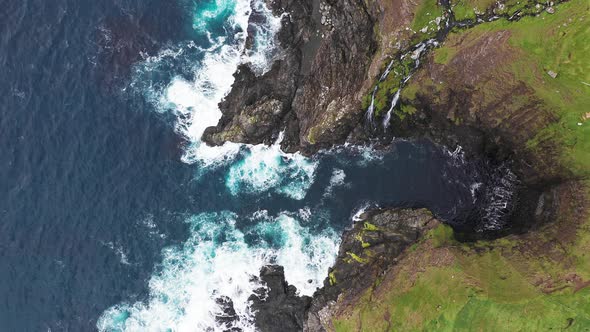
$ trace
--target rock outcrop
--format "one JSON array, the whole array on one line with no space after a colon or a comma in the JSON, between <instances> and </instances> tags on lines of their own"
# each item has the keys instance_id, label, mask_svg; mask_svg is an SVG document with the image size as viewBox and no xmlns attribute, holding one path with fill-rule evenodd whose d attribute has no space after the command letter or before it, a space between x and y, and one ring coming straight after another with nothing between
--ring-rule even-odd
<instances>
[{"instance_id":1,"label":"rock outcrop","mask_svg":"<svg viewBox=\"0 0 590 332\"><path fill-rule=\"evenodd\" d=\"M260 277L267 285L267 289L261 289L258 294L252 296L253 308L256 312L256 326L262 331L323 331L327 328L330 329L331 317L346 306L354 303L366 290L371 285L391 267L395 264L406 248L417 241L426 230L438 224L431 212L425 209L387 209L367 212L362 216L362 220L354 224L352 229L345 232L336 261L324 283L324 287L317 291L312 298L297 296L295 287L286 283L283 268L279 266L267 266L262 269Z\"/></svg>"},{"instance_id":2,"label":"rock outcrop","mask_svg":"<svg viewBox=\"0 0 590 332\"><path fill-rule=\"evenodd\" d=\"M588 165L587 137L579 127L586 124L588 99L582 73L588 62L582 60L587 51L586 43L579 43L587 34L587 6L571 6L565 16L560 14L561 4L542 14L544 5L528 1L521 6L506 7L503 2L461 14L462 22L454 21L453 7L443 0L448 20L459 28L449 34L445 30L443 46L418 59L421 66L399 84L383 84L382 104L387 106L396 94L401 97L391 120L389 134L381 137L426 137L448 146L461 145L467 154L492 161L497 165L510 164L522 185L514 197L515 213L510 216L512 223L523 223L521 230L553 222L552 234L539 227L527 243L527 235L515 236L515 243L529 247L536 242L561 248L566 227L557 225L586 220ZM207 130L203 139L212 144L221 144L226 140L253 143L271 143L284 130L283 150L309 152L342 142L351 137L366 139L363 131L361 99L374 87L389 53L403 49L410 50L417 34L406 29L419 7L400 0L371 2L351 0L318 2L281 0L270 4L276 14L287 13L279 37L283 54L264 75L258 76L246 65L240 66L232 91L221 104L223 116L218 126ZM394 210L372 212L344 235L337 261L324 284L311 300L298 298L293 288L287 285L279 268L271 267L261 272L270 289L267 297L259 296L254 305L258 311L257 324L261 330L277 331L275 315L291 329L313 331L332 330L332 318L358 302L358 298L390 268L396 264L396 259L436 221L427 210ZM552 15L543 25L514 21L527 16ZM541 54L535 50L546 48L531 31L539 31L557 47L548 48ZM397 22L383 14L397 8L402 16ZM480 28L499 16L506 20L489 28ZM534 255L518 258L518 263L535 262ZM578 81L563 80L566 71ZM580 226L576 224L571 235L574 239ZM575 202L582 202L574 209L569 209Z\"/></svg>"},{"instance_id":3,"label":"rock outcrop","mask_svg":"<svg viewBox=\"0 0 590 332\"><path fill-rule=\"evenodd\" d=\"M368 70L376 48L373 32L373 21L362 0L324 1L303 0L299 1L283 0L268 3L276 15L289 14L283 16L282 27L277 37L282 48L281 54L267 73L257 77L247 64L240 66L235 76L235 82L231 92L220 105L223 116L217 127L208 128L202 139L211 144L221 144L226 141L236 141L248 143L271 143L281 130L286 130L282 146L285 151L302 150L309 152L343 142L362 117L363 112L360 106Z\"/></svg>"},{"instance_id":4,"label":"rock outcrop","mask_svg":"<svg viewBox=\"0 0 590 332\"><path fill-rule=\"evenodd\" d=\"M516 77L508 68L514 64L520 52L509 44L511 32L506 29L483 34L474 38L469 32L462 36L452 35L445 44L449 47L457 47L457 53L446 63L437 63L433 55L428 56L424 65L413 79L408 93L402 95L403 103L415 108L418 112L402 121L397 121L395 130L412 135L417 132L429 135L446 143L450 142L457 143L481 155L488 155L498 159L514 159L517 173L525 183L555 182L567 172L559 163L559 142L552 140L541 141L543 154L536 153L527 147L527 143L534 139L542 130L557 123L558 117L544 101L537 96L533 87Z\"/></svg>"},{"instance_id":5,"label":"rock outcrop","mask_svg":"<svg viewBox=\"0 0 590 332\"><path fill-rule=\"evenodd\" d=\"M417 241L425 231L438 223L430 211L423 209L387 209L365 213L362 221L355 223L352 229L344 234L335 265L331 269L322 289L316 292L307 315L305 331L318 331L333 330L331 318L344 308L355 303L366 290L392 266L396 264L399 257L403 254L404 250Z\"/></svg>"},{"instance_id":6,"label":"rock outcrop","mask_svg":"<svg viewBox=\"0 0 590 332\"><path fill-rule=\"evenodd\" d=\"M285 279L284 270L281 266L272 265L263 267L260 273L261 280L266 284L267 288L258 290L257 294L253 295L250 299L253 303L252 308L256 313L256 327L263 332L272 332L276 331L289 332L295 332L303 330L305 318L305 314L311 303L311 298L306 296L297 296L297 291L295 286L288 284Z\"/></svg>"}]
</instances>

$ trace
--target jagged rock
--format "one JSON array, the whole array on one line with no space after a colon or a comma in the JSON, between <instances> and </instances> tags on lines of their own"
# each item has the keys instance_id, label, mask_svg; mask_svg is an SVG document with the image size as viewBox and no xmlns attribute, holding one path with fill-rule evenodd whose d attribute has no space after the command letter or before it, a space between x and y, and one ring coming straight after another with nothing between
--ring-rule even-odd
<instances>
[{"instance_id":1,"label":"jagged rock","mask_svg":"<svg viewBox=\"0 0 590 332\"><path fill-rule=\"evenodd\" d=\"M288 284L285 279L284 270L281 266L272 265L263 267L260 272L260 278L266 283L267 289L261 289L249 299L253 302L252 308L256 311L256 327L263 332L292 332L298 332L303 330L304 319L305 313L309 307L312 298L305 296L297 296L297 291L295 286Z\"/></svg>"},{"instance_id":2,"label":"jagged rock","mask_svg":"<svg viewBox=\"0 0 590 332\"><path fill-rule=\"evenodd\" d=\"M278 117L282 115L284 111L283 103L276 99L271 99L266 96L261 99L256 101L251 105L245 106L239 115L231 119L231 123L229 123L226 130L219 132L211 133L209 139L212 143L220 145L227 141L248 141L255 144L264 142L266 137L271 137L272 131L279 125L276 121Z\"/></svg>"},{"instance_id":3,"label":"jagged rock","mask_svg":"<svg viewBox=\"0 0 590 332\"><path fill-rule=\"evenodd\" d=\"M271 143L282 129L286 131L282 145L285 150L290 151L302 149L309 152L338 143L342 143L364 114L359 104L363 93L362 88L367 78L368 67L376 48L373 32L373 22L362 0L327 1L324 6L311 0L283 0L268 3L276 15L288 12L289 16L284 16L278 37L282 50L282 58L276 61L268 72L258 77L245 64L239 67L232 90L220 105L223 115L218 125L207 129L202 139L208 143L218 145L227 140L249 143ZM268 105L262 101L275 100L280 110L268 112ZM259 113L266 116L253 117Z\"/></svg>"},{"instance_id":4,"label":"jagged rock","mask_svg":"<svg viewBox=\"0 0 590 332\"><path fill-rule=\"evenodd\" d=\"M335 265L331 269L322 289L315 293L307 317L305 331L314 332L318 331L333 330L331 326L331 318L339 309L353 302L367 290L388 268L396 263L397 259L407 247L417 241L426 229L433 226L437 223L431 212L425 209L388 209L368 212L363 216L363 220L355 224L352 229L344 233Z\"/></svg>"},{"instance_id":5,"label":"jagged rock","mask_svg":"<svg viewBox=\"0 0 590 332\"><path fill-rule=\"evenodd\" d=\"M325 281L323 288L317 291L312 298L305 296L298 296L296 288L286 282L283 267L274 265L262 267L260 277L267 287L260 289L250 297L252 308L256 313L255 320L256 327L261 331L277 332L302 331L324 331L336 311L357 298L381 275L391 266L396 263L397 259L407 247L416 241L426 229L438 223L429 210L423 209L386 209L364 213L362 221L355 223L352 229L345 232L336 262Z\"/></svg>"},{"instance_id":6,"label":"jagged rock","mask_svg":"<svg viewBox=\"0 0 590 332\"><path fill-rule=\"evenodd\" d=\"M273 142L278 133L291 118L288 114L291 110L291 102L296 92L300 79L300 69L303 59L301 49L306 42L311 39L315 25L311 15L313 7L311 1L302 1L283 0L270 2L269 6L277 16L286 12L291 14L282 18L282 27L277 35L282 55L272 66L270 70L261 76L257 76L247 64L240 65L234 75L235 81L231 91L219 105L223 115L216 127L207 128L203 136L203 140L210 144L219 145L226 141L232 141L255 144L264 143L269 144ZM269 100L274 100L272 107L273 111L268 113ZM256 116L261 114L265 116ZM290 136L286 135L288 140Z\"/></svg>"},{"instance_id":7,"label":"jagged rock","mask_svg":"<svg viewBox=\"0 0 590 332\"><path fill-rule=\"evenodd\" d=\"M232 326L232 323L238 320L239 318L234 308L233 301L227 297L223 296L216 299L216 302L222 310L222 313L216 315L215 319L219 324L224 325L227 331L236 332L240 330Z\"/></svg>"}]
</instances>

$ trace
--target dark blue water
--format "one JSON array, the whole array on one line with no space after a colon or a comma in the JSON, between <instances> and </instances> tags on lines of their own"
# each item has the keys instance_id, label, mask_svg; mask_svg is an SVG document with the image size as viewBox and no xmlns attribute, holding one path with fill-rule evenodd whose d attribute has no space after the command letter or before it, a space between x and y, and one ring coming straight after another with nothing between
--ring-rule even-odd
<instances>
[{"instance_id":1,"label":"dark blue water","mask_svg":"<svg viewBox=\"0 0 590 332\"><path fill-rule=\"evenodd\" d=\"M141 93L129 87L134 78L135 66L164 48L191 41L208 48L210 41L194 28L194 11L213 6L213 1L144 1L122 0L90 1L58 0L0 0L0 143L0 299L0 325L5 331L94 330L98 318L109 308L120 303L147 302L150 296L148 282L162 261L162 249L173 245L182 246L191 233L185 219L200 213L226 210L236 213L237 227L249 227L251 220L246 217L263 208L271 215L307 208L314 214L319 210L329 216L326 223L305 225L313 232L329 228L339 233L351 223L351 215L367 202L384 205L427 206L449 219L472 207L471 184L478 181L478 175L443 151L425 142L398 142L386 156L369 162L357 151L345 150L316 157L317 166L310 186L301 200L271 190L230 192L226 183L231 163L211 170L203 175L197 164L186 164L180 159L189 143L174 127L175 115L155 111L155 106ZM192 73L170 63L165 70L151 72L150 80L167 84L174 75L181 75L190 81ZM228 34L225 22L229 14L222 12L205 27L214 35ZM344 182L328 191L335 169L346 173ZM177 61L198 61L199 53Z\"/></svg>"}]
</instances>

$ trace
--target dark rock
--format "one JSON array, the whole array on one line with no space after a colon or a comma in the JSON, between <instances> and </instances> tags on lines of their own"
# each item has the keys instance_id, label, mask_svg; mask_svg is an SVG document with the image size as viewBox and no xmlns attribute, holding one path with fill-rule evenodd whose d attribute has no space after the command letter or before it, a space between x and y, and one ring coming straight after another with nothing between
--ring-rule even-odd
<instances>
[{"instance_id":1,"label":"dark rock","mask_svg":"<svg viewBox=\"0 0 590 332\"><path fill-rule=\"evenodd\" d=\"M296 288L286 282L283 266L264 266L260 272L260 277L267 287L260 289L250 297L252 308L256 312L255 323L258 330L271 332L280 331L324 331L332 316L339 306L344 306L358 298L382 275L392 266L407 247L419 239L425 230L437 223L430 211L423 209L389 209L369 212L364 215L362 221L356 223L351 230L345 232L336 262L325 281L323 288L317 291L312 298L305 296L298 296Z\"/></svg>"},{"instance_id":2,"label":"dark rock","mask_svg":"<svg viewBox=\"0 0 590 332\"><path fill-rule=\"evenodd\" d=\"M283 266L266 266L261 269L260 277L267 285L267 289L259 289L255 295L251 296L250 300L253 302L252 307L256 312L256 327L261 331L278 332L303 331L305 313L309 307L311 301L311 297L297 295L297 290L293 285L289 285L285 279Z\"/></svg>"},{"instance_id":3,"label":"dark rock","mask_svg":"<svg viewBox=\"0 0 590 332\"><path fill-rule=\"evenodd\" d=\"M277 37L279 41L282 56L273 64L270 70L261 76L257 76L247 64L240 65L234 75L235 81L231 91L219 105L223 115L216 127L207 128L202 139L209 144L220 145L226 141L230 141L257 144L263 143L270 144L275 140L281 128L287 119L294 120L292 116L288 116L291 103L295 95L300 79L299 71L302 59L300 48L309 39L314 27L311 17L312 7L311 1L292 1L282 0L269 3L270 8L276 16L286 12L291 14L282 18L282 26ZM288 139L295 136L287 135ZM250 20L257 19L250 16Z\"/></svg>"},{"instance_id":4,"label":"dark rock","mask_svg":"<svg viewBox=\"0 0 590 332\"><path fill-rule=\"evenodd\" d=\"M218 125L205 131L202 139L210 144L219 145L226 141L271 144L280 131L286 131L282 146L285 151L303 150L309 152L338 143L342 143L364 114L360 106L363 85L367 78L368 67L376 48L373 32L373 22L362 0L327 1L320 15L319 1L305 0L281 0L268 3L275 14L289 13L282 19L282 27L277 37L282 48L281 56L267 73L257 77L247 65L241 65L235 75L235 81L232 90L220 105L223 115ZM329 26L319 24L323 15L329 15ZM260 19L255 16L250 20Z\"/></svg>"},{"instance_id":5,"label":"dark rock","mask_svg":"<svg viewBox=\"0 0 590 332\"><path fill-rule=\"evenodd\" d=\"M230 331L235 332L240 331L232 326L233 323L239 320L239 318L235 310L233 305L233 301L227 297L223 296L215 300L223 312L215 316L217 322L221 325L225 327L226 331Z\"/></svg>"},{"instance_id":6,"label":"dark rock","mask_svg":"<svg viewBox=\"0 0 590 332\"><path fill-rule=\"evenodd\" d=\"M331 318L334 312L359 298L381 276L392 266L407 247L416 242L427 228L432 226L437 222L430 211L423 209L389 209L370 212L364 216L364 220L356 223L351 230L345 232L335 265L331 269L328 277L324 282L324 287L315 293L307 317L305 331L324 331L331 323Z\"/></svg>"}]
</instances>

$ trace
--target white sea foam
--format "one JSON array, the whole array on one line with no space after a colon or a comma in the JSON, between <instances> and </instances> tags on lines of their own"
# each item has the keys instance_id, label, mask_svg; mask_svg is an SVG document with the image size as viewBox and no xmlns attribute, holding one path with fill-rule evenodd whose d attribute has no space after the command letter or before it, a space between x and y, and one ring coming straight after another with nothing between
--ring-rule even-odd
<instances>
[{"instance_id":1,"label":"white sea foam","mask_svg":"<svg viewBox=\"0 0 590 332\"><path fill-rule=\"evenodd\" d=\"M254 11L265 19L252 27L255 29L255 38L252 47L246 51L243 61L250 64L249 65L257 75L261 75L267 72L270 68L274 58L278 55L279 47L277 34L280 30L282 17L275 17L263 1L255 1L253 4Z\"/></svg>"},{"instance_id":2,"label":"white sea foam","mask_svg":"<svg viewBox=\"0 0 590 332\"><path fill-rule=\"evenodd\" d=\"M211 21L215 21L218 17L223 15L225 11L226 12L232 11L235 4L235 0L217 0L207 3L199 3L199 10L195 11L193 18L193 28L198 31L204 33L208 33L209 26Z\"/></svg>"},{"instance_id":3,"label":"white sea foam","mask_svg":"<svg viewBox=\"0 0 590 332\"><path fill-rule=\"evenodd\" d=\"M287 281L296 286L301 294L310 295L320 286L335 258L340 238L330 230L313 235L294 218L284 213L270 218L266 212L253 215L259 222L249 229L241 231L236 225L236 215L229 212L201 214L188 219L191 232L190 238L181 247L170 247L163 250L163 261L149 282L150 295L148 301L117 305L105 311L96 325L102 331L120 330L125 331L198 331L205 330L222 331L233 327L254 332L253 315L248 298L255 290L263 286L257 277L262 266L275 263L284 266ZM215 321L215 316L223 313L215 300L221 297L231 298L239 319L228 326ZM253 245L249 245L244 238L246 234L259 238Z\"/></svg>"},{"instance_id":4,"label":"white sea foam","mask_svg":"<svg viewBox=\"0 0 590 332\"><path fill-rule=\"evenodd\" d=\"M266 16L266 23L256 27L258 32L254 47L246 53L245 46L249 16L252 10L248 0L229 1L218 0L207 8L198 10L198 15L195 15L195 29L204 32L210 20L230 10L234 14L229 16L227 25L235 34L230 38L224 37L210 38L211 46L206 49L199 48L192 42L163 50L157 56L149 57L139 66L138 72L144 73L131 84L142 90L147 99L153 103L159 112L172 112L176 118L175 129L190 141L182 160L187 163L200 163L204 167L216 166L234 159L241 145L229 143L220 147L210 147L201 142L202 134L206 128L217 124L222 114L218 107L219 103L229 92L234 81L234 73L240 63L249 63L257 72L264 72L270 65L277 46L274 35L280 27L280 18L274 17L263 1L255 1L252 5ZM173 78L164 86L156 82L145 82L150 73L167 69L167 63L179 57L192 58L195 52L203 54L201 59L192 63L182 65L192 73L193 79L189 81L180 75Z\"/></svg>"},{"instance_id":5,"label":"white sea foam","mask_svg":"<svg viewBox=\"0 0 590 332\"><path fill-rule=\"evenodd\" d=\"M121 245L116 244L112 242L108 242L104 243L104 241L102 244L112 250L114 254L116 254L119 258L120 263L124 265L130 265L127 255L124 249Z\"/></svg>"},{"instance_id":6,"label":"white sea foam","mask_svg":"<svg viewBox=\"0 0 590 332\"><path fill-rule=\"evenodd\" d=\"M302 227L298 221L294 218L285 214L281 214L271 222L259 223L256 228L259 233L279 234L284 239L281 247L274 252L275 259L275 263L284 267L286 279L288 283L296 286L300 294L310 296L320 287L328 272L328 268L334 264L338 249L339 241L339 236L333 232L329 231L318 234L311 234L308 228Z\"/></svg>"},{"instance_id":7,"label":"white sea foam","mask_svg":"<svg viewBox=\"0 0 590 332\"><path fill-rule=\"evenodd\" d=\"M97 322L98 329L104 331L224 331L234 327L243 331L254 331L253 316L248 299L254 291L262 286L257 276L261 267L268 264L278 264L284 266L287 281L297 287L302 295L310 295L320 286L336 256L340 239L334 231L311 232L299 222L310 222L314 215L307 208L292 214L285 213L272 217L264 209L252 215L250 228L241 229L236 226L237 215L230 212L204 213L187 219L190 229L189 239L181 245L166 248L162 252L162 262L156 268L149 282L149 297L145 302L123 303L106 310ZM271 146L253 146L231 143L218 147L209 147L200 141L206 127L216 125L222 115L217 105L229 92L234 81L233 74L240 63L248 62L259 72L267 69L273 53L264 51L276 46L274 39L255 41L256 48L245 53L245 45L248 17L251 11L249 0L217 0L211 7L195 16L195 29L208 34L211 44L208 49L202 49L190 42L161 52L156 56L147 59L139 70L145 75L136 79L133 84L142 91L161 113L173 113L176 119L175 129L190 141L182 160L187 163L198 163L200 170L212 169L234 161L226 176L226 184L231 194L275 192L296 199L303 199L314 180L317 162L298 154L287 154L280 151L279 142ZM232 10L229 25L236 35L216 38L207 32L208 19ZM215 318L222 310L216 300L222 297L230 298L239 319L229 325L219 324ZM168 73L172 61L180 61L185 71L163 83L143 79L153 72ZM269 17L268 26L262 28L261 38L268 38L277 31L278 18ZM258 241L248 242L245 235L256 237ZM145 226L154 231L151 222ZM186 75L188 67L193 75Z\"/></svg>"},{"instance_id":8,"label":"white sea foam","mask_svg":"<svg viewBox=\"0 0 590 332\"><path fill-rule=\"evenodd\" d=\"M357 207L354 211L351 218L354 222L357 222L363 220L362 217L362 216L369 208L373 206L373 204L369 202L364 202L366 203L362 203L358 208Z\"/></svg>"},{"instance_id":9,"label":"white sea foam","mask_svg":"<svg viewBox=\"0 0 590 332\"><path fill-rule=\"evenodd\" d=\"M477 194L483 184L484 183L476 182L470 185L470 190L473 202L474 203L476 202L477 198Z\"/></svg>"},{"instance_id":10,"label":"white sea foam","mask_svg":"<svg viewBox=\"0 0 590 332\"><path fill-rule=\"evenodd\" d=\"M332 172L332 177L331 175L330 181L325 191L323 196L326 197L332 195L333 191L336 187L344 186L346 184L345 181L346 176L345 172L341 169L335 168Z\"/></svg>"},{"instance_id":11,"label":"white sea foam","mask_svg":"<svg viewBox=\"0 0 590 332\"><path fill-rule=\"evenodd\" d=\"M127 331L165 331L169 330L186 331L213 329L221 330L229 327L219 326L215 320L215 315L220 313L220 309L215 300L219 297L226 296L234 300L234 308L240 319L238 323L246 330L253 330L247 299L253 291L262 285L251 278L268 259L263 252L254 252L248 248L244 241L244 234L235 228L234 214L229 213L214 213L195 216L186 221L191 225L191 237L180 247L170 247L163 250L162 264L153 275L149 282L150 297L147 303L122 304L111 308L102 315L97 324L100 331L120 330ZM217 243L222 236L226 239L223 243Z\"/></svg>"},{"instance_id":12,"label":"white sea foam","mask_svg":"<svg viewBox=\"0 0 590 332\"><path fill-rule=\"evenodd\" d=\"M162 239L166 239L166 234L162 233L159 232L158 227L158 226L154 220L154 216L152 214L148 214L141 220L140 221L141 225L146 228L151 236L156 236Z\"/></svg>"},{"instance_id":13,"label":"white sea foam","mask_svg":"<svg viewBox=\"0 0 590 332\"><path fill-rule=\"evenodd\" d=\"M345 172L341 169L334 169L330 180L330 186L334 187L337 186L341 186L345 184L344 179L345 181L346 176Z\"/></svg>"},{"instance_id":14,"label":"white sea foam","mask_svg":"<svg viewBox=\"0 0 590 332\"><path fill-rule=\"evenodd\" d=\"M294 199L299 200L303 199L314 180L315 171L317 167L318 162L305 157L299 153L291 154L284 153L280 149L280 137L277 142L270 146L261 145L251 146L247 152L245 158L234 163L229 170L226 179L226 186L232 195L237 195L241 193L257 194L266 192L272 190L277 193L282 194Z\"/></svg>"},{"instance_id":15,"label":"white sea foam","mask_svg":"<svg viewBox=\"0 0 590 332\"><path fill-rule=\"evenodd\" d=\"M351 146L350 149L357 152L361 158L356 163L358 166L365 167L370 164L382 161L384 156L383 152L371 146Z\"/></svg>"}]
</instances>

